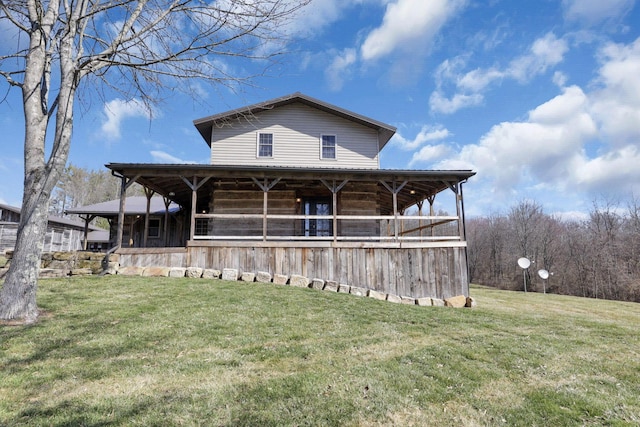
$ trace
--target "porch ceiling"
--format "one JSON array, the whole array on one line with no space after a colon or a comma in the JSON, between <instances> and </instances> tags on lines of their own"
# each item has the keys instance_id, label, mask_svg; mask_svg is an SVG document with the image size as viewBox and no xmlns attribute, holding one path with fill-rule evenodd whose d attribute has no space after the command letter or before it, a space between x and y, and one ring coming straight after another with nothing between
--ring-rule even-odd
<instances>
[{"instance_id":1,"label":"porch ceiling","mask_svg":"<svg viewBox=\"0 0 640 427\"><path fill-rule=\"evenodd\" d=\"M192 198L192 190L188 184L202 184L198 189L198 210L207 209L210 195L214 188L231 189L250 189L261 191L253 179L270 183L275 179L281 179L272 189L283 189L310 190L324 187L320 180L338 185L346 180L352 183L377 183L378 188L377 195L382 216L393 213L392 194L383 183L392 188L398 188L405 183L398 193L398 207L400 211L437 194L470 178L476 173L468 170L446 171L342 169L277 167L224 166L202 165L146 164L112 163L105 165L115 174L131 179L184 207L190 207Z\"/></svg>"}]
</instances>

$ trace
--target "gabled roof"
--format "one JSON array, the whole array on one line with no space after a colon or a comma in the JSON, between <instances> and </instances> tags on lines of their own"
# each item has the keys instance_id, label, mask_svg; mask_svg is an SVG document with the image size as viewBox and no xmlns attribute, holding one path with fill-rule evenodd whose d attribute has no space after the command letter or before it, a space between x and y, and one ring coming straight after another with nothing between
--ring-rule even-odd
<instances>
[{"instance_id":1,"label":"gabled roof","mask_svg":"<svg viewBox=\"0 0 640 427\"><path fill-rule=\"evenodd\" d=\"M19 214L21 213L21 208L9 205L1 204L0 202L0 210L3 210L13 212Z\"/></svg>"},{"instance_id":2,"label":"gabled roof","mask_svg":"<svg viewBox=\"0 0 640 427\"><path fill-rule=\"evenodd\" d=\"M121 200L118 199L90 205L68 209L65 213L74 214L86 214L100 216L109 216L118 215L119 211L120 201ZM125 214L130 215L142 215L146 214L147 198L144 196L131 196L126 198L125 203ZM151 198L150 211L151 214L165 214L165 208L164 199L158 195ZM169 212L172 213L179 210L180 206L172 202L169 206Z\"/></svg>"},{"instance_id":3,"label":"gabled roof","mask_svg":"<svg viewBox=\"0 0 640 427\"><path fill-rule=\"evenodd\" d=\"M210 139L214 126L219 127L230 122L244 120L248 121L250 117L260 112L295 103L301 103L311 107L340 117L376 130L379 135L379 152L396 132L396 128L387 124L311 97L298 92L292 94L236 109L194 120L193 123L209 146L211 143Z\"/></svg>"},{"instance_id":4,"label":"gabled roof","mask_svg":"<svg viewBox=\"0 0 640 427\"><path fill-rule=\"evenodd\" d=\"M79 221L77 220L49 215L48 218L48 223L69 228L84 229L84 221ZM21 208L16 207L8 205L0 204L0 209L14 212L21 215ZM92 225L88 225L90 230L103 230L100 228Z\"/></svg>"}]
</instances>

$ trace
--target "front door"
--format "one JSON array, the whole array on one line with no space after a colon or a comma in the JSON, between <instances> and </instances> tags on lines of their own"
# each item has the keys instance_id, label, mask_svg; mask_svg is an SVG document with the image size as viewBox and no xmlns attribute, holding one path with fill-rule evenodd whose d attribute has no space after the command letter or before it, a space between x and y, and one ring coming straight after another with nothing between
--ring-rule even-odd
<instances>
[{"instance_id":1,"label":"front door","mask_svg":"<svg viewBox=\"0 0 640 427\"><path fill-rule=\"evenodd\" d=\"M332 219L304 219L304 236L317 236L324 237L333 235L332 224ZM303 201L303 214L308 215L332 215L332 204L330 199L326 198L310 198Z\"/></svg>"}]
</instances>

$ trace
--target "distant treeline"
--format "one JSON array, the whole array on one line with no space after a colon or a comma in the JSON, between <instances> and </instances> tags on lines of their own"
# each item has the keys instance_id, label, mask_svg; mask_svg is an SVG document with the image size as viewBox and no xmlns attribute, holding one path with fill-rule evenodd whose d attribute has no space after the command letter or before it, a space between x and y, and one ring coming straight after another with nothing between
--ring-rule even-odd
<instances>
[{"instance_id":1,"label":"distant treeline","mask_svg":"<svg viewBox=\"0 0 640 427\"><path fill-rule=\"evenodd\" d=\"M538 202L524 201L511 208L507 214L495 214L487 217L467 219L467 233L470 280L474 283L515 290L524 290L524 273L527 277L527 291L543 292L543 284L548 292L587 297L640 302L640 201L635 198L623 205L614 201L594 202L588 218L583 220L563 220L556 216L544 213ZM523 271L516 262L521 257L527 257L533 262L527 271ZM545 269L552 274L544 284L538 274L539 269Z\"/></svg>"},{"instance_id":2,"label":"distant treeline","mask_svg":"<svg viewBox=\"0 0 640 427\"><path fill-rule=\"evenodd\" d=\"M61 217L65 216L76 219L78 215L66 215L65 210L117 199L120 197L121 179L113 176L107 168L100 170L90 170L69 164L55 187L50 201L49 214ZM127 192L128 196L145 194L142 187L135 183ZM99 218L93 221L102 228L108 229L109 225L106 220Z\"/></svg>"}]
</instances>

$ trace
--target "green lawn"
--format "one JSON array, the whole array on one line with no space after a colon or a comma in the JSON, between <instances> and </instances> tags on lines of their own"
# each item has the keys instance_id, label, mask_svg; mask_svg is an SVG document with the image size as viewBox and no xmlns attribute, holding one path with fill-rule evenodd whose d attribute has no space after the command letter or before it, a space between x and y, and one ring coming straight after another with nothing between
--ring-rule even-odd
<instances>
[{"instance_id":1,"label":"green lawn","mask_svg":"<svg viewBox=\"0 0 640 427\"><path fill-rule=\"evenodd\" d=\"M411 425L527 426L640 425L640 305L636 304L536 294L527 294L472 287L478 306L472 309L407 306L347 295L284 286L190 279L112 277L41 280L38 305L47 312L35 326L0 326L0 425L67 426L155 425L262 426L338 425L342 426Z\"/></svg>"}]
</instances>

